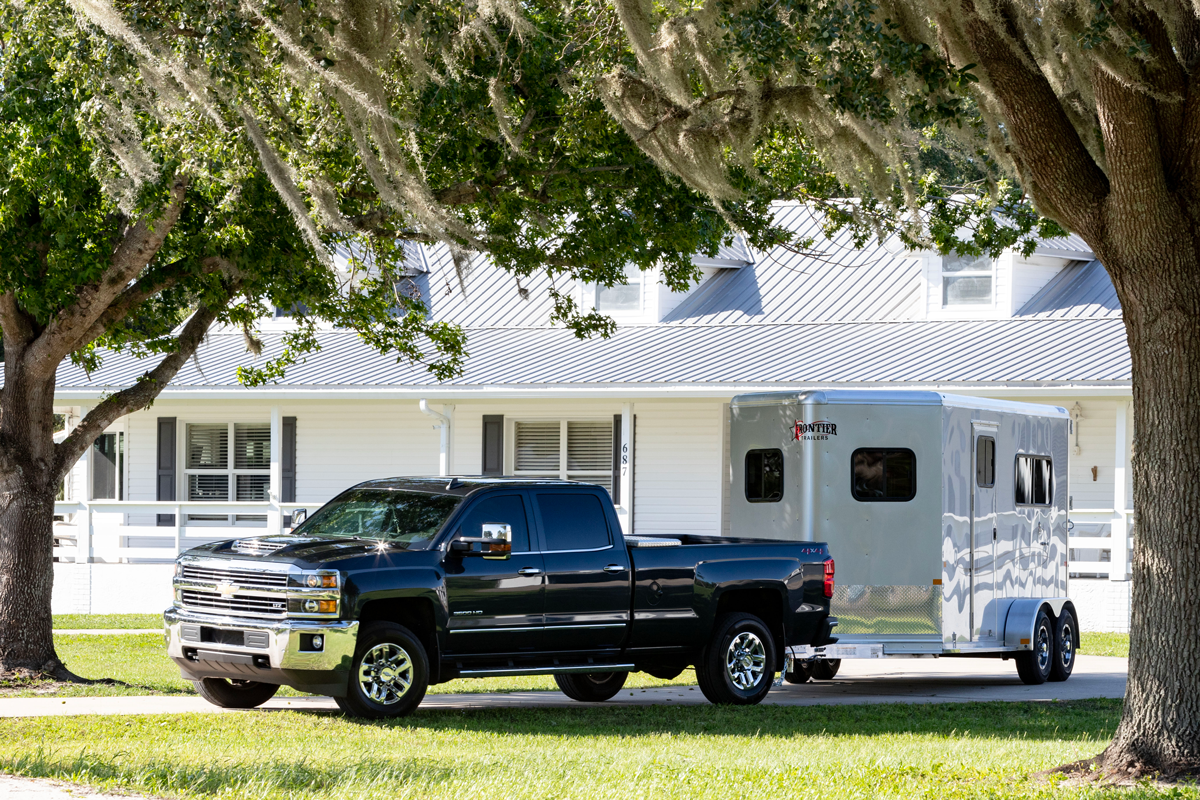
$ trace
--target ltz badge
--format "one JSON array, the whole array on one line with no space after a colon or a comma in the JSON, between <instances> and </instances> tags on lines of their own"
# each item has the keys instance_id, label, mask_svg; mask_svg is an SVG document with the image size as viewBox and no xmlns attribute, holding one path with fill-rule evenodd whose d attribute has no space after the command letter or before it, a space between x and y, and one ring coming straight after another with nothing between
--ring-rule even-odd
<instances>
[{"instance_id":1,"label":"ltz badge","mask_svg":"<svg viewBox=\"0 0 1200 800\"><path fill-rule=\"evenodd\" d=\"M836 424L826 420L815 421L807 423L799 420L794 423L793 436L793 441L812 440L824 440L837 435Z\"/></svg>"}]
</instances>

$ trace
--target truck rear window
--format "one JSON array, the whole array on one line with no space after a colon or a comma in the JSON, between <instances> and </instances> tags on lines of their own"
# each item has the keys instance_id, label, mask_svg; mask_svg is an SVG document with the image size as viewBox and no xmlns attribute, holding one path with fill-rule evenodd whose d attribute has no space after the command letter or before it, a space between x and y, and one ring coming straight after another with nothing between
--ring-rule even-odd
<instances>
[{"instance_id":1,"label":"truck rear window","mask_svg":"<svg viewBox=\"0 0 1200 800\"><path fill-rule=\"evenodd\" d=\"M297 535L330 538L362 538L384 540L401 549L424 549L461 501L460 497L381 489L352 489L333 499L292 532Z\"/></svg>"},{"instance_id":2,"label":"truck rear window","mask_svg":"<svg viewBox=\"0 0 1200 800\"><path fill-rule=\"evenodd\" d=\"M892 501L901 502L911 500L915 495L916 472L915 465L915 455L912 450L899 448L861 448L852 452L852 493L855 499L866 502L875 501Z\"/></svg>"},{"instance_id":3,"label":"truck rear window","mask_svg":"<svg viewBox=\"0 0 1200 800\"><path fill-rule=\"evenodd\" d=\"M545 550L549 552L576 550L587 550L603 548L611 545L605 511L598 497L592 494L572 493L538 493L537 498L545 540Z\"/></svg>"},{"instance_id":4,"label":"truck rear window","mask_svg":"<svg viewBox=\"0 0 1200 800\"><path fill-rule=\"evenodd\" d=\"M778 449L750 450L746 455L745 468L745 489L746 499L750 502L779 502L783 494L783 458L782 451Z\"/></svg>"}]
</instances>

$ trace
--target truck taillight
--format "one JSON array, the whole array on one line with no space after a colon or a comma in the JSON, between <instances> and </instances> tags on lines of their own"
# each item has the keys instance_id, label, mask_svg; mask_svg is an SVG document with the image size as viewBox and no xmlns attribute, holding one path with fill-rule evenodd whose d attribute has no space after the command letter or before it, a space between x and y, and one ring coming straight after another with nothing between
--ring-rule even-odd
<instances>
[{"instance_id":1,"label":"truck taillight","mask_svg":"<svg viewBox=\"0 0 1200 800\"><path fill-rule=\"evenodd\" d=\"M829 559L824 562L824 596L828 598L832 598L834 594L835 572L835 565L833 560Z\"/></svg>"}]
</instances>

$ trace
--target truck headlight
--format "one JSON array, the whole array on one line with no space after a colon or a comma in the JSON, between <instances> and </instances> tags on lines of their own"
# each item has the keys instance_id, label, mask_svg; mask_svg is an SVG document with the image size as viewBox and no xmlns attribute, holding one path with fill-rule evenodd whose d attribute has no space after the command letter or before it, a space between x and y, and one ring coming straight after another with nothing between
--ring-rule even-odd
<instances>
[{"instance_id":1,"label":"truck headlight","mask_svg":"<svg viewBox=\"0 0 1200 800\"><path fill-rule=\"evenodd\" d=\"M335 599L297 598L290 598L288 604L288 612L294 614L325 614L336 615L339 610L339 601Z\"/></svg>"},{"instance_id":2,"label":"truck headlight","mask_svg":"<svg viewBox=\"0 0 1200 800\"><path fill-rule=\"evenodd\" d=\"M338 572L327 570L317 570L319 571L294 573L290 576L289 583L292 587L311 589L337 589L340 584L340 576Z\"/></svg>"}]
</instances>

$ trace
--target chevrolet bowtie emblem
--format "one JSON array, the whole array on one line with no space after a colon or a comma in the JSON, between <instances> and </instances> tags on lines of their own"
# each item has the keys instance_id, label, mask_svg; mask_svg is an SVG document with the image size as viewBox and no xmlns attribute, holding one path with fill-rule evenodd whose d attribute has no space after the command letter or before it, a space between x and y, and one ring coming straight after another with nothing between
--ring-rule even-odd
<instances>
[{"instance_id":1,"label":"chevrolet bowtie emblem","mask_svg":"<svg viewBox=\"0 0 1200 800\"><path fill-rule=\"evenodd\" d=\"M227 597L232 596L235 592L237 587L231 581L222 581L216 585L216 589L222 596Z\"/></svg>"}]
</instances>

